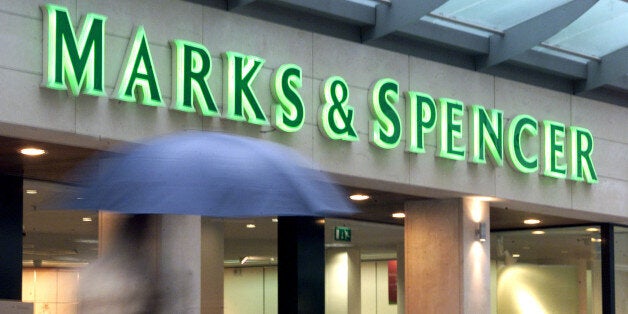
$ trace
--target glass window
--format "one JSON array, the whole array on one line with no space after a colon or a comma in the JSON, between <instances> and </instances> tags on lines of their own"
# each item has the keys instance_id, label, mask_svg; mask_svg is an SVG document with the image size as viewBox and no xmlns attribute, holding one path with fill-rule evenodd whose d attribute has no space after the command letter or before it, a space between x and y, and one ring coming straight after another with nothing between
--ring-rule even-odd
<instances>
[{"instance_id":1,"label":"glass window","mask_svg":"<svg viewBox=\"0 0 628 314\"><path fill-rule=\"evenodd\" d=\"M615 266L615 299L616 313L628 313L628 227L614 227L614 242L615 250L614 254L615 260L614 262Z\"/></svg>"},{"instance_id":2,"label":"glass window","mask_svg":"<svg viewBox=\"0 0 628 314\"><path fill-rule=\"evenodd\" d=\"M492 313L601 313L602 290L601 279L601 245L599 225L579 227L550 228L544 229L495 232L491 234L491 248L492 296L494 300Z\"/></svg>"}]
</instances>

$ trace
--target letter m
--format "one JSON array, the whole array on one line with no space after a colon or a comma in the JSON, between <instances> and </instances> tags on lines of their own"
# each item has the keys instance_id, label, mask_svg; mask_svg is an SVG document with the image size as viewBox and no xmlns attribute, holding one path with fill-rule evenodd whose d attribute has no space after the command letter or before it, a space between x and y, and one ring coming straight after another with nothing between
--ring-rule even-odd
<instances>
[{"instance_id":1,"label":"letter m","mask_svg":"<svg viewBox=\"0 0 628 314\"><path fill-rule=\"evenodd\" d=\"M82 88L83 93L96 96L105 96L104 83L104 56L105 22L107 17L91 13L87 14L79 30L80 34L77 40L68 10L64 7L50 4L46 4L41 7L43 14L43 36L44 40L43 47L43 80L42 85L52 89L67 90L66 78L72 93L76 96L80 93Z\"/></svg>"}]
</instances>

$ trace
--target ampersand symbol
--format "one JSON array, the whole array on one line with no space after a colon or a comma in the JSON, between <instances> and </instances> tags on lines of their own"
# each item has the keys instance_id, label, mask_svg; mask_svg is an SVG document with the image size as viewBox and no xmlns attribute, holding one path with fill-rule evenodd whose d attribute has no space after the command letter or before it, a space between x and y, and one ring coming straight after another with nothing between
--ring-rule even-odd
<instances>
[{"instance_id":1,"label":"ampersand symbol","mask_svg":"<svg viewBox=\"0 0 628 314\"><path fill-rule=\"evenodd\" d=\"M353 119L354 109L348 105L349 93L349 89L345 80L338 76L332 76L326 80L321 90L321 97L323 101L319 116L319 126L322 132L331 139L350 141L358 141L358 136L353 126Z\"/></svg>"}]
</instances>

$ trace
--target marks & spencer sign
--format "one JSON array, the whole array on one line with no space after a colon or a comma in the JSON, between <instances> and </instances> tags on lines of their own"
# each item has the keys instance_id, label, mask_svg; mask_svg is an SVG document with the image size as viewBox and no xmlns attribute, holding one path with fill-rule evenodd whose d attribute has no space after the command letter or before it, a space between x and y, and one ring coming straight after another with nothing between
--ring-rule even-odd
<instances>
[{"instance_id":1,"label":"marks & spencer sign","mask_svg":"<svg viewBox=\"0 0 628 314\"><path fill-rule=\"evenodd\" d=\"M401 141L402 133L406 131L406 152L417 154L425 154L425 135L436 131L437 143L436 154L440 157L455 160L467 160L472 163L485 164L489 158L496 166L503 166L505 160L516 170L523 173L540 173L549 177L594 183L599 182L592 159L594 140L589 129L576 126L567 126L557 121L545 120L540 121L529 115L519 114L505 127L502 111L477 105L465 106L462 101L444 97L435 99L427 93L415 91L400 91L398 82L391 78L381 78L374 83L368 94L371 116L369 142L382 149L396 149ZM269 121L252 87L265 61L261 57L230 51L222 53L223 64L224 109L221 113L207 81L213 71L210 52L202 44L181 39L173 39L170 43L172 51L172 100L170 109L261 125L272 124L283 132L298 132L302 127L306 116L304 101L300 95L303 79L302 68L295 64L282 64L271 77L270 87L275 103ZM76 32L66 7L48 4L42 7L44 19L44 52L43 87L59 90L68 90L75 95L107 96L105 89L105 63L105 32L106 16L89 12ZM118 100L150 106L165 106L144 28L139 25L130 38L125 58L112 97ZM318 111L318 125L322 134L331 140L344 141L358 141L359 137L354 127L355 109L351 104L349 84L340 76L331 76L321 83L320 96L322 104ZM539 136L541 145L538 154L524 150L525 142ZM397 110L402 94L405 98L406 117L402 118ZM468 123L469 134L463 134L463 123ZM463 136L467 137L468 146L462 142Z\"/></svg>"}]
</instances>

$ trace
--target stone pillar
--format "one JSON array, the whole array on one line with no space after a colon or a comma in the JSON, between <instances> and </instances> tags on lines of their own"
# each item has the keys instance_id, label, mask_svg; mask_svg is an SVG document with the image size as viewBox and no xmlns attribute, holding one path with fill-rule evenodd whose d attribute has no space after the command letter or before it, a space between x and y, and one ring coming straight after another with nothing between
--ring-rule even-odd
<instances>
[{"instance_id":1,"label":"stone pillar","mask_svg":"<svg viewBox=\"0 0 628 314\"><path fill-rule=\"evenodd\" d=\"M360 254L358 249L327 249L325 253L326 258L325 271L325 309L326 313L340 313L359 314L361 311L361 299Z\"/></svg>"},{"instance_id":2,"label":"stone pillar","mask_svg":"<svg viewBox=\"0 0 628 314\"><path fill-rule=\"evenodd\" d=\"M161 284L164 301L159 313L201 313L201 220L201 216L173 215L162 216L160 237L161 243L158 276Z\"/></svg>"},{"instance_id":3,"label":"stone pillar","mask_svg":"<svg viewBox=\"0 0 628 314\"><path fill-rule=\"evenodd\" d=\"M23 181L21 177L1 175L0 178L0 299L17 300L21 300L22 296L22 260L23 216Z\"/></svg>"},{"instance_id":4,"label":"stone pillar","mask_svg":"<svg viewBox=\"0 0 628 314\"><path fill-rule=\"evenodd\" d=\"M404 232L405 248L405 313L490 313L490 268L489 207L488 203L469 198L461 199L435 200L409 202L405 204L406 215ZM487 238L485 242L477 241L475 233L479 222L486 223Z\"/></svg>"},{"instance_id":5,"label":"stone pillar","mask_svg":"<svg viewBox=\"0 0 628 314\"><path fill-rule=\"evenodd\" d=\"M150 307L152 313L201 313L201 280L202 276L201 257L201 217L180 215L145 215L141 225L128 224L132 216L106 212L99 212L99 248L101 258L82 273L82 278L88 278L82 288L83 302L87 302L83 308L89 313L92 309L89 304L96 297L98 302L106 302L112 309L109 313L116 313L115 297L121 292L131 295L137 295L146 298L136 305L142 308ZM118 291L99 290L98 286L92 283L106 279L114 273L118 274L119 286ZM138 290L155 289L157 295L143 294ZM134 235L133 239L125 239L125 234ZM222 268L218 280L222 283ZM222 237L216 241L222 244ZM220 296L220 308L222 303L222 294ZM222 258L218 261L222 267ZM222 251L222 246L218 250Z\"/></svg>"},{"instance_id":6,"label":"stone pillar","mask_svg":"<svg viewBox=\"0 0 628 314\"><path fill-rule=\"evenodd\" d=\"M223 221L211 218L203 217L201 221L201 284L201 313L206 314L218 314L224 312L224 225Z\"/></svg>"},{"instance_id":7,"label":"stone pillar","mask_svg":"<svg viewBox=\"0 0 628 314\"><path fill-rule=\"evenodd\" d=\"M397 248L397 314L404 314L405 312L405 266L404 245L400 244Z\"/></svg>"},{"instance_id":8,"label":"stone pillar","mask_svg":"<svg viewBox=\"0 0 628 314\"><path fill-rule=\"evenodd\" d=\"M317 222L319 218L309 217L280 217L278 224L278 306L279 313L290 313L299 314L304 313L321 314L325 312L325 259L324 236L324 224Z\"/></svg>"}]
</instances>

